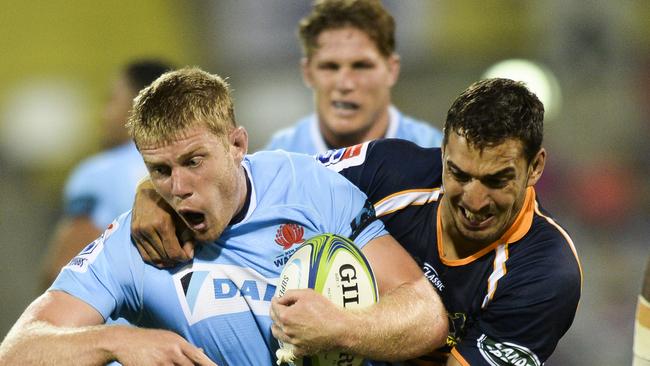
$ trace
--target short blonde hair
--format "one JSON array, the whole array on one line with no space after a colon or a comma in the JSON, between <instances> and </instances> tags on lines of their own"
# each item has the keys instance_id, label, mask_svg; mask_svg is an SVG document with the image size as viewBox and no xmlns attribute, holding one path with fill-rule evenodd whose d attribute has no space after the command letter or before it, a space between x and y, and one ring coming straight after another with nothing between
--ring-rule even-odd
<instances>
[{"instance_id":1,"label":"short blonde hair","mask_svg":"<svg viewBox=\"0 0 650 366\"><path fill-rule=\"evenodd\" d=\"M134 101L131 115L127 123L127 127L131 136L139 148L144 145L170 142L183 134L183 130L189 127L197 125L204 125L217 136L223 136L236 127L233 104L230 87L226 81L219 76L204 71L196 67L188 67L163 74L149 86L141 91Z\"/></svg>"}]
</instances>

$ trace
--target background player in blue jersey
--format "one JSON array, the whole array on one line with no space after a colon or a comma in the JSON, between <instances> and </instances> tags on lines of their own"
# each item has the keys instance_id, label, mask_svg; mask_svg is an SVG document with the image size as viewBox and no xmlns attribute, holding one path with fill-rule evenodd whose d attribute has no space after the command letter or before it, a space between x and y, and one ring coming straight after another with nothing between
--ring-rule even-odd
<instances>
[{"instance_id":1,"label":"background player in blue jersey","mask_svg":"<svg viewBox=\"0 0 650 366\"><path fill-rule=\"evenodd\" d=\"M391 105L391 89L398 79L400 68L400 57L395 51L395 21L378 0L323 0L314 2L313 11L299 23L299 35L304 55L301 65L304 82L313 90L315 112L297 121L295 125L277 132L267 144L266 149L281 149L309 154L324 153L327 149L349 146L373 139L395 137L409 140L425 147L440 146L443 134L428 122L419 121L402 114L398 109Z\"/></svg>"},{"instance_id":2,"label":"background player in blue jersey","mask_svg":"<svg viewBox=\"0 0 650 366\"><path fill-rule=\"evenodd\" d=\"M64 189L64 215L59 221L50 243L43 270L43 287L48 288L62 267L86 245L91 242L110 224L113 219L130 208L133 200L137 183L147 173L142 160L129 136L125 126L134 98L138 92L165 72L171 70L171 66L158 60L138 60L125 65L113 85L103 116L103 144L106 150L83 161L74 170L68 179Z\"/></svg>"},{"instance_id":3,"label":"background player in blue jersey","mask_svg":"<svg viewBox=\"0 0 650 366\"><path fill-rule=\"evenodd\" d=\"M400 357L417 354L443 343L448 324L439 298L404 249L385 231L382 222L369 215L367 197L345 178L325 168L310 156L277 151L246 155L248 141L245 129L236 126L229 87L220 77L192 68L164 74L136 98L129 128L151 177L150 183L199 242L192 262L172 269L161 269L145 264L131 241L128 212L113 222L100 238L82 250L63 270L51 288L28 307L0 346L0 364L62 364L99 365L115 359L125 365L173 364L272 365L277 344L271 334L270 303L283 263L305 238L328 231L353 238L373 266L382 300L364 311L364 316L339 309L328 301L320 316L341 319L348 327L333 322L320 327L321 340L309 343L312 351L339 349L372 357ZM139 327L102 324L107 318L123 317ZM388 335L391 347L376 341L381 335ZM405 333L414 322L422 327L416 332Z\"/></svg>"},{"instance_id":4,"label":"background player in blue jersey","mask_svg":"<svg viewBox=\"0 0 650 366\"><path fill-rule=\"evenodd\" d=\"M544 105L522 84L506 79L490 79L474 83L456 99L448 112L442 149L426 149L398 139L378 140L330 152L319 157L322 163L341 173L366 193L387 229L420 265L426 277L441 296L449 317L450 329L446 347L418 358L416 364L435 365L541 365L550 355L573 321L581 291L582 273L573 242L565 230L541 207L534 188L541 176L546 162L546 150L542 147ZM146 244L162 253L179 250L177 240L172 236L160 242ZM134 221L134 230L146 232L153 229L141 227L144 219ZM272 311L282 313L286 304L273 302ZM309 335L292 328L298 342ZM304 317L319 320L317 314L305 312ZM277 317L279 335L286 325ZM149 202L138 199L136 205L150 206ZM413 324L413 332L418 330L419 324ZM156 216L165 217L161 210Z\"/></svg>"}]
</instances>

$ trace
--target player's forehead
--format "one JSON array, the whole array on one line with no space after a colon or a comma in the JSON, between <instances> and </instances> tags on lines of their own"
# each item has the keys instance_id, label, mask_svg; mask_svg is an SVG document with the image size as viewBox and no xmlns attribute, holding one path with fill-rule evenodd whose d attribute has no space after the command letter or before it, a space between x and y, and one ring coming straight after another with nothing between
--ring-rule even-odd
<instances>
[{"instance_id":1,"label":"player's forehead","mask_svg":"<svg viewBox=\"0 0 650 366\"><path fill-rule=\"evenodd\" d=\"M510 171L518 171L527 164L524 155L522 142L516 139L508 139L501 143L493 146L479 147L472 144L464 137L455 134L451 134L444 148L444 153L443 158L448 167L459 170L465 173L478 176L485 176L494 175Z\"/></svg>"},{"instance_id":2,"label":"player's forehead","mask_svg":"<svg viewBox=\"0 0 650 366\"><path fill-rule=\"evenodd\" d=\"M316 46L310 58L315 59L330 58L334 58L338 56L355 57L379 58L382 57L378 47L368 34L358 28L349 26L327 29L321 32L317 38Z\"/></svg>"},{"instance_id":3,"label":"player's forehead","mask_svg":"<svg viewBox=\"0 0 650 366\"><path fill-rule=\"evenodd\" d=\"M180 131L176 134L164 139L154 139L143 145L138 147L145 163L153 164L169 160L175 160L202 151L213 151L215 146L221 145L221 140L204 126L199 125L187 128Z\"/></svg>"}]
</instances>

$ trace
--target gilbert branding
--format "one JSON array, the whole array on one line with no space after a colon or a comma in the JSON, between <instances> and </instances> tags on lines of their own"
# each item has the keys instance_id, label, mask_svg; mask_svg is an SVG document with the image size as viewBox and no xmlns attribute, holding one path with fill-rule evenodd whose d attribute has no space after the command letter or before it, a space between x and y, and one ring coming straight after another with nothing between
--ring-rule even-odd
<instances>
[{"instance_id":1,"label":"gilbert branding","mask_svg":"<svg viewBox=\"0 0 650 366\"><path fill-rule=\"evenodd\" d=\"M496 366L541 366L541 363L535 354L527 348L522 346L507 342L497 342L489 338L484 333L477 341L477 346L485 360L491 365Z\"/></svg>"},{"instance_id":2,"label":"gilbert branding","mask_svg":"<svg viewBox=\"0 0 650 366\"><path fill-rule=\"evenodd\" d=\"M195 263L173 275L174 284L183 311L190 325L213 316L236 313L252 310L257 315L269 315L270 301L274 294L276 288L275 283L278 279L270 279L266 278L251 268L222 264Z\"/></svg>"}]
</instances>

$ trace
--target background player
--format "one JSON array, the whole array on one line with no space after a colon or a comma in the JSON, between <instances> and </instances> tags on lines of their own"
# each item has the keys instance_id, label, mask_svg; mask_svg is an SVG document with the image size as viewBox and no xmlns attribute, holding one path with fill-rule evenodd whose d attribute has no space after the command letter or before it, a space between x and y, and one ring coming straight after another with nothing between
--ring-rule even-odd
<instances>
[{"instance_id":1,"label":"background player","mask_svg":"<svg viewBox=\"0 0 650 366\"><path fill-rule=\"evenodd\" d=\"M59 221L50 243L43 270L43 288L48 288L62 267L86 245L94 240L110 224L113 219L130 208L133 200L137 183L146 173L146 169L139 154L129 136L125 126L134 98L138 92L165 72L171 70L171 66L159 60L138 60L124 66L114 83L103 116L103 144L106 150L83 161L74 170L68 179L64 191L64 215Z\"/></svg>"},{"instance_id":2,"label":"background player","mask_svg":"<svg viewBox=\"0 0 650 366\"><path fill-rule=\"evenodd\" d=\"M440 146L443 134L429 123L415 120L403 114L391 104L391 89L398 80L400 68L400 57L395 51L395 21L378 0L321 0L315 2L311 13L299 22L299 35L304 55L300 63L304 81L313 91L316 112L299 120L295 125L275 133L265 149L280 149L311 154L322 153L329 149L349 146L373 139L395 137L409 140L426 147Z\"/></svg>"},{"instance_id":3,"label":"background player","mask_svg":"<svg viewBox=\"0 0 650 366\"><path fill-rule=\"evenodd\" d=\"M425 149L405 141L393 139L379 140L328 153L319 157L322 163L340 172L366 193L386 227L420 265L431 284L440 293L449 316L450 330L446 348L420 358L422 362L451 365L541 365L549 356L572 323L580 296L582 279L580 265L571 238L540 205L534 187L541 177L546 161L546 151L542 146L544 105L522 84L506 79L488 79L472 85L457 98L448 112L442 149ZM289 331L300 342L311 336L303 328L297 329L285 320L295 303L325 301L319 298L294 299L291 305L282 297L273 301L271 313L276 324L274 333L283 339ZM169 237L160 242L142 244L168 254L177 239ZM154 231L142 216L133 222L135 232ZM300 318L318 322L321 318L307 308ZM153 207L145 195L137 195L136 206ZM156 221L167 215L159 208ZM418 330L419 324L413 324L413 330Z\"/></svg>"},{"instance_id":4,"label":"background player","mask_svg":"<svg viewBox=\"0 0 650 366\"><path fill-rule=\"evenodd\" d=\"M229 88L221 78L196 69L183 69L164 75L140 93L135 103L129 127L150 174L151 184L203 244L197 247L192 264L166 271L145 265L131 241L128 213L115 220L102 236L86 248L65 267L49 291L33 302L0 345L0 364L102 364L115 359L126 365L167 364L213 364L206 356L220 365L272 365L276 344L271 335L271 322L268 309L283 262L294 250L273 240L286 224L301 228L306 238L325 231L353 237L373 266L382 300L358 314L344 311L329 303L321 308L323 319L341 319L319 328L319 340L310 342L311 352L341 349L351 353L391 359L420 353L443 343L448 326L439 297L422 276L416 264L367 209L367 198L346 179L327 169L307 155L274 151L247 156L247 131L236 126ZM100 326L108 318L123 317L135 325L160 328L155 330L120 325ZM409 330L414 322L421 326L416 332ZM206 355L188 341L203 349Z\"/></svg>"},{"instance_id":5,"label":"background player","mask_svg":"<svg viewBox=\"0 0 650 366\"><path fill-rule=\"evenodd\" d=\"M648 257L648 261L646 265L645 273L641 292L638 298L635 325L633 352L633 366L650 366L650 257Z\"/></svg>"}]
</instances>

